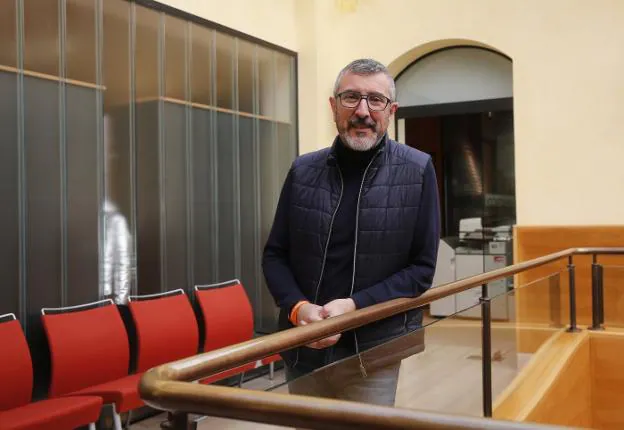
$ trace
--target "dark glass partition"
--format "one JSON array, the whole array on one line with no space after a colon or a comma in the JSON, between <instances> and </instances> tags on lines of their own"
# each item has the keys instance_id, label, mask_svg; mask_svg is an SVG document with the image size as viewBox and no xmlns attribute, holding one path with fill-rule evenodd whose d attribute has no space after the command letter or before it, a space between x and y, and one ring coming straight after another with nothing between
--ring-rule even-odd
<instances>
[{"instance_id":1,"label":"dark glass partition","mask_svg":"<svg viewBox=\"0 0 624 430\"><path fill-rule=\"evenodd\" d=\"M263 241L273 216L281 182L297 151L295 131L295 54L165 6L154 8L154 2L115 0L0 0L0 93L0 122L3 137L0 147L0 251L3 286L0 290L0 313L15 313L26 331L33 352L38 384L43 386L47 354L39 316L41 308L84 304L107 296L124 305L129 294L146 294L181 288L191 293L194 285L240 278L253 304L258 332L271 329L276 308L264 286L260 263Z\"/></svg>"}]
</instances>

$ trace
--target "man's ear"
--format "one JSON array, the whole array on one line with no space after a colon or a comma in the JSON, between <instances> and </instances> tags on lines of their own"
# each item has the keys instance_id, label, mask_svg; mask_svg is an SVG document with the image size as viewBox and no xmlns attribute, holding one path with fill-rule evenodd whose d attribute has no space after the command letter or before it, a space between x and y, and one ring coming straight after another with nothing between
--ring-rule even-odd
<instances>
[{"instance_id":1,"label":"man's ear","mask_svg":"<svg viewBox=\"0 0 624 430\"><path fill-rule=\"evenodd\" d=\"M335 97L334 96L330 96L329 99L330 106L332 110L333 115L335 116L337 111L337 101Z\"/></svg>"}]
</instances>

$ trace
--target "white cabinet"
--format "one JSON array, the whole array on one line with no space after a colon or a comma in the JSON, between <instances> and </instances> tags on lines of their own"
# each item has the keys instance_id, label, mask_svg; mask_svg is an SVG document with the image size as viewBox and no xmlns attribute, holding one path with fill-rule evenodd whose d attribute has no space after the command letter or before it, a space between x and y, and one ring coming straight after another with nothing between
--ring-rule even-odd
<instances>
[{"instance_id":1,"label":"white cabinet","mask_svg":"<svg viewBox=\"0 0 624 430\"><path fill-rule=\"evenodd\" d=\"M439 273L436 268L436 276L433 283L434 287L447 283L505 267L511 263L509 255L502 254L460 253L452 252L452 265L448 264L448 250L442 250L438 256ZM459 312L459 317L472 318L481 318L480 300L482 293L481 286L432 302L430 306L430 315L435 316L448 316ZM501 279L488 284L488 293L492 300L491 310L493 320L509 320L511 304L507 293L507 279Z\"/></svg>"}]
</instances>

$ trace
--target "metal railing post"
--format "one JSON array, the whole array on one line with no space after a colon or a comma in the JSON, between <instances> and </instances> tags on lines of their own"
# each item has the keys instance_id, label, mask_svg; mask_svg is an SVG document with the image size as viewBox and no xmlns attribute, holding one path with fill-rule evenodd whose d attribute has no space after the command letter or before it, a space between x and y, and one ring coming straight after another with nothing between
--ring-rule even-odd
<instances>
[{"instance_id":1,"label":"metal railing post","mask_svg":"<svg viewBox=\"0 0 624 430\"><path fill-rule=\"evenodd\" d=\"M161 428L168 428L172 430L187 430L189 421L188 418L188 413L183 411L177 411L179 412L169 413L168 416L169 421L165 425L161 425Z\"/></svg>"},{"instance_id":2,"label":"metal railing post","mask_svg":"<svg viewBox=\"0 0 624 430\"><path fill-rule=\"evenodd\" d=\"M603 267L597 261L597 255L593 253L592 260L592 324L590 329L595 330L602 330L604 321L603 282Z\"/></svg>"},{"instance_id":3,"label":"metal railing post","mask_svg":"<svg viewBox=\"0 0 624 430\"><path fill-rule=\"evenodd\" d=\"M576 306L576 301L575 278L575 266L573 263L573 257L572 255L568 257L569 286L569 291L570 313L570 326L567 330L570 332L580 331L577 327Z\"/></svg>"},{"instance_id":4,"label":"metal railing post","mask_svg":"<svg viewBox=\"0 0 624 430\"><path fill-rule=\"evenodd\" d=\"M482 286L482 296L480 300L482 309L482 370L483 392L483 412L485 417L492 417L492 377L491 368L492 364L491 359L492 355L491 334L491 301L489 297L487 284L485 282Z\"/></svg>"}]
</instances>

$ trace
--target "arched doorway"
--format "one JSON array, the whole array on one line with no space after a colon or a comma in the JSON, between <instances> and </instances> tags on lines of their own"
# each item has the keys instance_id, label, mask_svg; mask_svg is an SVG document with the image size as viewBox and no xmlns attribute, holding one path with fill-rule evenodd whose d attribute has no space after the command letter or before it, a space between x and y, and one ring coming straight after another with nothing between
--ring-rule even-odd
<instances>
[{"instance_id":1,"label":"arched doorway","mask_svg":"<svg viewBox=\"0 0 624 430\"><path fill-rule=\"evenodd\" d=\"M442 217L442 236L435 285L474 275L510 264L512 259L511 229L516 217L514 159L512 62L510 58L487 48L469 46L454 46L435 51L419 58L400 73L396 79L399 108L396 115L396 136L399 141L428 153L432 156L437 174ZM432 305L432 315L448 315L478 303L480 288ZM497 310L493 309L494 317L507 319L507 305ZM492 293L503 293L508 286L503 280L501 285L492 286Z\"/></svg>"}]
</instances>

